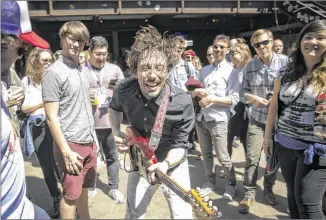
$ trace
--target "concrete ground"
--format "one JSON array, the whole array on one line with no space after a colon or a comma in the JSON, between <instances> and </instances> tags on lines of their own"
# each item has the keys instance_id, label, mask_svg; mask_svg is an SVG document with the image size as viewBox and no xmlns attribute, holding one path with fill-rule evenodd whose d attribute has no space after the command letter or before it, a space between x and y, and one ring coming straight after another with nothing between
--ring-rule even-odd
<instances>
[{"instance_id":1,"label":"concrete ground","mask_svg":"<svg viewBox=\"0 0 326 220\"><path fill-rule=\"evenodd\" d=\"M236 171L239 175L237 196L233 202L227 202L222 199L226 180L219 177L217 190L209 195L213 202L223 214L223 219L259 219L263 218L267 219L284 219L289 218L287 213L286 188L281 172L279 171L274 191L277 197L279 203L275 206L270 206L266 204L263 198L263 180L264 168L266 164L263 153L259 169L259 177L256 200L257 202L249 214L240 214L237 210L238 204L244 196L244 192L242 175L244 171L245 160L242 145L234 149L232 159L235 165ZM107 194L107 181L106 167L103 166L98 169L97 188L97 193L90 201L90 205L91 217L95 219L120 219L124 217L125 213L125 203L119 205L114 203ZM35 156L33 156L30 162L26 160L25 164L28 192L33 202L49 212L50 212L52 205L51 197L45 183L42 172L39 166ZM167 203L161 191L162 190L158 190L153 199L148 209L146 218L151 219L165 219L170 218L170 215ZM193 188L200 186L206 182L205 172L204 171L203 162L193 155L188 155L191 180L191 184ZM120 169L120 189L124 194L126 191L128 174L124 171ZM218 164L219 169L222 168Z\"/></svg>"}]
</instances>

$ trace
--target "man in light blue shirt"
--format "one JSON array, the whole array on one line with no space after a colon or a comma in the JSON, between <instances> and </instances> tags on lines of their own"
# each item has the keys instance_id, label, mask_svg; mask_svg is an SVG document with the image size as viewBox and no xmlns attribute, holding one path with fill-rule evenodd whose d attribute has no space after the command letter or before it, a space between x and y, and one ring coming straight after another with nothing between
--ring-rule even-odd
<instances>
[{"instance_id":1,"label":"man in light blue shirt","mask_svg":"<svg viewBox=\"0 0 326 220\"><path fill-rule=\"evenodd\" d=\"M187 46L187 42L186 41L183 37L177 35L176 40L176 46L178 54L178 59L179 61L175 67L170 71L169 76L169 81L172 85L182 89L187 93L187 89L185 85L189 77L195 77L196 73L195 67L193 66L191 62L187 62L181 58L184 51Z\"/></svg>"},{"instance_id":2,"label":"man in light blue shirt","mask_svg":"<svg viewBox=\"0 0 326 220\"><path fill-rule=\"evenodd\" d=\"M214 163L213 158L213 146L216 152L217 157L222 166L228 180L228 184L225 191L223 198L229 200L233 200L236 192L236 180L233 165L227 149L227 139L228 123L231 113L231 108L237 104L239 100L239 86L238 73L225 59L226 55L229 51L229 37L222 35L217 35L213 42L213 52L215 60L213 64L212 71L209 73L201 71L199 79L203 81L205 85L205 89L197 89L192 93L192 97L197 96L202 99L199 103L202 109L196 118L196 129L203 156L206 174L208 178L209 182L205 183L201 189L200 194L205 195L209 194L216 186L216 172L212 171Z\"/></svg>"},{"instance_id":3,"label":"man in light blue shirt","mask_svg":"<svg viewBox=\"0 0 326 220\"><path fill-rule=\"evenodd\" d=\"M209 46L207 50L207 56L206 56L209 63L209 64L204 66L200 71L200 73L198 77L198 81L199 80L203 82L205 77L211 73L215 68L213 64L214 60L213 50L213 46Z\"/></svg>"}]
</instances>

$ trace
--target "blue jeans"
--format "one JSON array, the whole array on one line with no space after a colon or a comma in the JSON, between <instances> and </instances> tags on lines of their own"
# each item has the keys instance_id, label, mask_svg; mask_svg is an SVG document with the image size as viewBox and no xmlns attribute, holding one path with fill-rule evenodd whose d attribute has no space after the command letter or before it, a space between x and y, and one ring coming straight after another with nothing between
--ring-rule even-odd
<instances>
[{"instance_id":1,"label":"blue jeans","mask_svg":"<svg viewBox=\"0 0 326 220\"><path fill-rule=\"evenodd\" d=\"M98 141L102 146L106 159L107 170L108 180L108 186L109 190L112 189L118 189L119 187L119 163L118 150L115 144L111 129L96 129L96 133L97 135Z\"/></svg>"},{"instance_id":2,"label":"blue jeans","mask_svg":"<svg viewBox=\"0 0 326 220\"><path fill-rule=\"evenodd\" d=\"M304 150L292 150L284 147L277 142L277 148L281 170L287 186L287 195L288 203L290 214L291 219L325 219L322 211L321 202L326 189L326 167L322 167L315 163L308 165L304 164Z\"/></svg>"}]
</instances>

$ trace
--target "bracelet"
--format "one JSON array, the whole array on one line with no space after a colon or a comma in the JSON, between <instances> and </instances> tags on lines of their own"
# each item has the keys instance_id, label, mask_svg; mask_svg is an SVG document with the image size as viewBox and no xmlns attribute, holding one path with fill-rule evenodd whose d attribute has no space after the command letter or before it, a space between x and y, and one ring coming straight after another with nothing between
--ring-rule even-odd
<instances>
[{"instance_id":1,"label":"bracelet","mask_svg":"<svg viewBox=\"0 0 326 220\"><path fill-rule=\"evenodd\" d=\"M166 159L162 162L166 162L168 165L168 170L171 166L171 163Z\"/></svg>"}]
</instances>

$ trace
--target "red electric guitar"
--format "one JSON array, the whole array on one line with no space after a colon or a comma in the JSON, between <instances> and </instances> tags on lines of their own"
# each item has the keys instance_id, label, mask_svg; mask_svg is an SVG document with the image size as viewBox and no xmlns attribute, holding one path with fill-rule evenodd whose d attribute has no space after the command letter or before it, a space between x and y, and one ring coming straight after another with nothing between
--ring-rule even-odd
<instances>
[{"instance_id":1,"label":"red electric guitar","mask_svg":"<svg viewBox=\"0 0 326 220\"><path fill-rule=\"evenodd\" d=\"M222 213L218 211L217 207L212 205L212 201L209 201L209 197L204 197L204 198L199 195L199 190L192 189L188 191L181 186L170 177L166 174L161 172L160 170L156 170L155 173L159 181L165 185L169 188L181 198L186 202L192 205L194 213L196 217L201 219L205 218L210 219L219 219L222 217ZM151 165L156 163L157 161L156 157L154 153L148 146L149 139L141 137L138 131L132 127L127 127L126 132L127 136L131 139L130 141L132 145L130 148L129 152L131 163L133 167L133 171L138 171L143 177L147 178L148 172L147 168Z\"/></svg>"}]
</instances>

